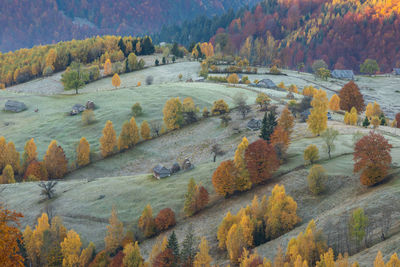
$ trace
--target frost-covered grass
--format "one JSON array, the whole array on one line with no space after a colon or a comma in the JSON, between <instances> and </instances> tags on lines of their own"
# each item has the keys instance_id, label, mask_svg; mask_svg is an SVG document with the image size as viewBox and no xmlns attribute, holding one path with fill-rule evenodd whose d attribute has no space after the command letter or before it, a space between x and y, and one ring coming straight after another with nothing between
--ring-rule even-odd
<instances>
[{"instance_id":1,"label":"frost-covered grass","mask_svg":"<svg viewBox=\"0 0 400 267\"><path fill-rule=\"evenodd\" d=\"M91 145L92 151L98 151L98 140L101 136L104 125L107 120L112 120L118 136L124 121L129 120L131 116L131 106L138 101L144 110L144 114L137 118L137 122L156 120L161 120L164 103L171 97L181 97L179 98L191 97L201 110L206 107L210 110L214 100L223 99L231 106L233 105L232 97L238 92L243 92L249 96L248 103L254 103L256 93L238 88L233 88L222 85L203 83L194 83L176 82L178 83L159 84L108 91L95 92L76 95L65 95L43 96L13 93L5 91L0 92L0 106L3 106L8 99L22 101L28 106L28 110L20 113L10 113L0 112L0 133L9 141L13 141L18 150L22 152L25 142L30 138L34 138L38 148L40 158L43 156L51 140L55 139L65 150L68 158L74 158L77 143L82 136L86 137ZM68 112L75 103L85 104L87 100L93 100L98 108L94 112L97 122L87 126L82 124L80 115L76 116L67 116ZM38 108L38 112L33 111Z\"/></svg>"}]
</instances>

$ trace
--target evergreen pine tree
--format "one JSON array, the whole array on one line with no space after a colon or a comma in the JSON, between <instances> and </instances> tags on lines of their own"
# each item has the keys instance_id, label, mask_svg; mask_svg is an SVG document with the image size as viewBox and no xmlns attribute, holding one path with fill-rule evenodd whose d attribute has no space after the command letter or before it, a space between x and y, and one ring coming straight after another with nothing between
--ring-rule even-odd
<instances>
[{"instance_id":1,"label":"evergreen pine tree","mask_svg":"<svg viewBox=\"0 0 400 267\"><path fill-rule=\"evenodd\" d=\"M365 128L369 126L370 125L370 121L369 121L368 117L365 117L365 118L362 125L364 126L362 127L366 127Z\"/></svg>"},{"instance_id":2,"label":"evergreen pine tree","mask_svg":"<svg viewBox=\"0 0 400 267\"><path fill-rule=\"evenodd\" d=\"M173 231L168 240L167 248L172 250L174 257L174 263L170 266L175 267L179 266L179 246L177 238L175 232Z\"/></svg>"},{"instance_id":3,"label":"evergreen pine tree","mask_svg":"<svg viewBox=\"0 0 400 267\"><path fill-rule=\"evenodd\" d=\"M277 125L276 116L274 112L266 112L262 121L262 125L260 137L261 138L267 141L269 141L272 134L273 133L276 126Z\"/></svg>"},{"instance_id":4,"label":"evergreen pine tree","mask_svg":"<svg viewBox=\"0 0 400 267\"><path fill-rule=\"evenodd\" d=\"M181 259L183 266L193 266L194 258L196 254L194 246L195 238L193 234L193 229L192 224L190 224L187 230L185 238L182 244Z\"/></svg>"}]
</instances>

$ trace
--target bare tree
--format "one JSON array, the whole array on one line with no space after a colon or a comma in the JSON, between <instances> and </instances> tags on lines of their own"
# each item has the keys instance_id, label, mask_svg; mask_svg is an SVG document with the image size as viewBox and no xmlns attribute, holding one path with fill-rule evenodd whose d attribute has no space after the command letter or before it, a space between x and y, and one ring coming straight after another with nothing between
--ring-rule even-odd
<instances>
[{"instance_id":1,"label":"bare tree","mask_svg":"<svg viewBox=\"0 0 400 267\"><path fill-rule=\"evenodd\" d=\"M381 239L384 240L387 238L392 224L392 210L388 208L385 208L382 213L380 224L381 228Z\"/></svg>"},{"instance_id":2,"label":"bare tree","mask_svg":"<svg viewBox=\"0 0 400 267\"><path fill-rule=\"evenodd\" d=\"M330 160L331 158L331 152L335 150L335 145L334 143L336 139L339 134L339 132L333 128L328 128L323 132L321 136L324 141L325 142L324 147L328 154L329 158Z\"/></svg>"},{"instance_id":3,"label":"bare tree","mask_svg":"<svg viewBox=\"0 0 400 267\"><path fill-rule=\"evenodd\" d=\"M154 135L155 133L158 138L162 127L162 123L161 122L157 120L154 120L149 122L151 130L153 133Z\"/></svg>"},{"instance_id":4,"label":"bare tree","mask_svg":"<svg viewBox=\"0 0 400 267\"><path fill-rule=\"evenodd\" d=\"M371 220L373 218L369 218L369 219L365 228L365 235L364 239L365 243L365 247L368 248L371 244L372 238L372 234L375 227L375 223Z\"/></svg>"},{"instance_id":5,"label":"bare tree","mask_svg":"<svg viewBox=\"0 0 400 267\"><path fill-rule=\"evenodd\" d=\"M220 118L221 120L221 125L224 127L228 126L229 122L233 119L227 114L223 114L223 116L222 114Z\"/></svg>"},{"instance_id":6,"label":"bare tree","mask_svg":"<svg viewBox=\"0 0 400 267\"><path fill-rule=\"evenodd\" d=\"M234 102L237 107L238 112L242 115L242 119L245 119L246 115L251 112L251 108L248 104L247 106L247 97L245 94L241 93L236 93L233 98Z\"/></svg>"},{"instance_id":7,"label":"bare tree","mask_svg":"<svg viewBox=\"0 0 400 267\"><path fill-rule=\"evenodd\" d=\"M217 156L223 156L226 152L222 150L219 144L214 144L211 149L211 154L213 154L213 162L217 162L216 161Z\"/></svg>"},{"instance_id":8,"label":"bare tree","mask_svg":"<svg viewBox=\"0 0 400 267\"><path fill-rule=\"evenodd\" d=\"M45 183L43 182L41 182L37 185L42 188L41 195L43 195L47 196L48 199L51 199L53 196L55 192L55 191L54 187L56 186L58 182L56 181L49 181Z\"/></svg>"}]
</instances>

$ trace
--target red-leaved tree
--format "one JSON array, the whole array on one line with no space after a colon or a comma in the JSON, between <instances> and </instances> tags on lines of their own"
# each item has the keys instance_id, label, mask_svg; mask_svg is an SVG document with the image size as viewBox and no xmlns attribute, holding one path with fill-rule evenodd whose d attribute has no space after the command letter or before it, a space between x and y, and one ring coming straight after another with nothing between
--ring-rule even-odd
<instances>
[{"instance_id":1,"label":"red-leaved tree","mask_svg":"<svg viewBox=\"0 0 400 267\"><path fill-rule=\"evenodd\" d=\"M261 139L249 145L245 152L245 158L248 171L250 175L251 182L254 184L257 184L269 179L274 171L276 171L279 167L279 161L273 146L266 141Z\"/></svg>"},{"instance_id":2,"label":"red-leaved tree","mask_svg":"<svg viewBox=\"0 0 400 267\"><path fill-rule=\"evenodd\" d=\"M160 211L155 219L155 223L158 231L164 231L173 226L176 224L175 215L175 214L170 208L166 208L161 210Z\"/></svg>"},{"instance_id":3,"label":"red-leaved tree","mask_svg":"<svg viewBox=\"0 0 400 267\"><path fill-rule=\"evenodd\" d=\"M381 134L375 133L371 131L368 135L363 137L356 143L354 155L354 172L356 173L361 171L361 175L360 179L362 184L369 186L373 185L383 180L386 176L392 160L390 153L392 146Z\"/></svg>"}]
</instances>

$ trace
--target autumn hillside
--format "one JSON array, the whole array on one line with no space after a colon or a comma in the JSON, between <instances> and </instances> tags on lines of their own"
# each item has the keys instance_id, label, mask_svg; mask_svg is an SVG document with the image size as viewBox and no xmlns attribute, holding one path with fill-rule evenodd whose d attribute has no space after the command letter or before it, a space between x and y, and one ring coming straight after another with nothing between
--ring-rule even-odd
<instances>
[{"instance_id":1,"label":"autumn hillside","mask_svg":"<svg viewBox=\"0 0 400 267\"><path fill-rule=\"evenodd\" d=\"M382 72L390 72L400 64L400 52L398 47L400 32L400 1L369 0L365 1L319 0L302 1L298 0L272 0L261 2L256 8L233 20L228 27L219 29L211 40L214 44L219 46L222 53L229 53L236 52L246 57L255 64L271 64L273 60L280 59L282 65L295 69L303 62L306 66L309 71L313 60L324 59L330 69L352 69L359 72L359 66L366 58L377 59Z\"/></svg>"},{"instance_id":2,"label":"autumn hillside","mask_svg":"<svg viewBox=\"0 0 400 267\"><path fill-rule=\"evenodd\" d=\"M52 0L48 1L44 0L19 0L15 1L0 1L0 23L2 27L0 34L0 52L13 51L20 48L29 48L35 45L47 44L74 39L82 39L99 35L109 34L128 35L133 35L137 36L146 33L157 31L163 25L174 24L201 14L209 16L226 12L231 8L235 10L246 5L253 5L257 0L248 0L242 1L234 0L222 0L190 1L184 0L174 1L152 0L119 1L107 0L84 0L72 1Z\"/></svg>"}]
</instances>

